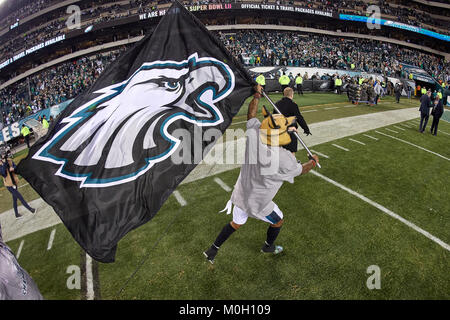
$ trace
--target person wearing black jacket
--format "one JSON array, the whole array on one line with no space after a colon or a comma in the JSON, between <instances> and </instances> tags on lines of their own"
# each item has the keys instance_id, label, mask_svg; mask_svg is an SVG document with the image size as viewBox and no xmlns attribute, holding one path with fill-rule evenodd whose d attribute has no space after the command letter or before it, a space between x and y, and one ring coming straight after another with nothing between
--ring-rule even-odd
<instances>
[{"instance_id":1,"label":"person wearing black jacket","mask_svg":"<svg viewBox=\"0 0 450 320\"><path fill-rule=\"evenodd\" d=\"M425 130L429 117L430 112L429 110L432 106L431 97L430 99L431 93L429 89L426 94L422 95L420 99L421 105L420 104L419 110L421 113L421 119L420 123L419 132L423 133Z\"/></svg>"},{"instance_id":2,"label":"person wearing black jacket","mask_svg":"<svg viewBox=\"0 0 450 320\"><path fill-rule=\"evenodd\" d=\"M307 124L300 112L297 104L293 100L294 92L292 88L286 87L283 92L284 97L279 101L275 104L281 113L286 117L296 116L297 125L295 126L297 129L299 124L306 135L312 135ZM298 146L298 141L296 137L291 133L291 143L282 147L294 153L297 152ZM273 113L277 113L275 109Z\"/></svg>"},{"instance_id":3,"label":"person wearing black jacket","mask_svg":"<svg viewBox=\"0 0 450 320\"><path fill-rule=\"evenodd\" d=\"M434 135L436 136L437 135L438 125L440 118L442 115L444 111L443 106L443 101L437 96L434 102L434 105L431 115L433 115L433 120L430 132Z\"/></svg>"}]
</instances>

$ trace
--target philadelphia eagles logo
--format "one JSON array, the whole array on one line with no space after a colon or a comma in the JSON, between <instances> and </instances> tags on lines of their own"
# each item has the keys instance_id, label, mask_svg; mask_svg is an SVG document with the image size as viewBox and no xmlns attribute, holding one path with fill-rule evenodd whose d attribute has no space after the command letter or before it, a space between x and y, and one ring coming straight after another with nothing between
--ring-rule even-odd
<instances>
[{"instance_id":1,"label":"philadelphia eagles logo","mask_svg":"<svg viewBox=\"0 0 450 320\"><path fill-rule=\"evenodd\" d=\"M97 97L78 108L60 122L61 128L32 158L57 164L59 168L55 174L67 179L81 182L80 187L107 187L133 181L145 173L157 163L166 159L177 150L181 141L170 134L169 126L176 121L186 122L180 126L187 127L188 124L200 126L216 126L223 122L223 117L216 105L233 91L235 84L235 78L229 66L218 60L209 57L199 58L196 52L183 61L156 61L144 64L128 79L120 83L96 91Z\"/></svg>"}]
</instances>

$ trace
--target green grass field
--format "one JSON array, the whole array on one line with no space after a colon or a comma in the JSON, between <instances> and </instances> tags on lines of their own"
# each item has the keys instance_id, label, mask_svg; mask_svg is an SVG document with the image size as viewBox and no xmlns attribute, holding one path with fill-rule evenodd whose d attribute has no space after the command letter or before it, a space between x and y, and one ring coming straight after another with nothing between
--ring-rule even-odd
<instances>
[{"instance_id":1,"label":"green grass field","mask_svg":"<svg viewBox=\"0 0 450 320\"><path fill-rule=\"evenodd\" d=\"M267 256L258 252L266 236L267 224L251 219L223 245L213 266L201 254L210 245L224 225L232 218L220 212L231 195L219 187L213 178L218 177L232 188L239 174L239 168L204 179L181 185L177 189L188 203L182 207L172 195L153 220L127 235L119 244L115 264L98 264L101 299L380 299L450 299L450 251L406 224L388 215L379 209L313 174L298 177L294 184L285 183L274 200L285 214L285 222L277 242L286 249L280 256ZM414 121L406 121L400 130L390 126L315 146L312 148L330 158L321 157L322 168L316 171L377 203L429 233L446 244L450 243L450 199L448 195L448 186L450 167L450 123L441 120L438 136L419 134ZM52 250L46 250L51 227L7 243L15 252L24 239L19 263L31 274L46 299L83 299L82 290L66 288L68 266L80 264L80 249L63 225L58 225ZM319 110L303 114L309 123L373 112L417 106L416 100L395 104L390 97L379 107L360 106L353 108L325 109L327 104L342 106L348 105L343 96L312 94L304 97L302 107ZM381 271L381 290L369 290L365 284L368 278L367 267L377 264ZM24 186L21 190L29 201L35 196L29 186ZM9 209L4 199L10 195L1 189L2 211ZM233 122L239 123L247 110L244 106L242 112ZM305 153L301 151L297 154L302 161L306 160ZM333 144L345 147L348 151L337 148Z\"/></svg>"}]
</instances>

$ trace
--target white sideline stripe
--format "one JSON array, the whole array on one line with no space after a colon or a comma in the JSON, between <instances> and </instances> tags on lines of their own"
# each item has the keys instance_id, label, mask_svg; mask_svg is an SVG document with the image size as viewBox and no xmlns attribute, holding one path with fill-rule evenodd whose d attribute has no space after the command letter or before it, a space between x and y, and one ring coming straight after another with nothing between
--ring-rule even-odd
<instances>
[{"instance_id":1,"label":"white sideline stripe","mask_svg":"<svg viewBox=\"0 0 450 320\"><path fill-rule=\"evenodd\" d=\"M392 126L395 127L397 129L404 131L406 130L402 128L397 126Z\"/></svg>"},{"instance_id":2,"label":"white sideline stripe","mask_svg":"<svg viewBox=\"0 0 450 320\"><path fill-rule=\"evenodd\" d=\"M312 149L310 149L311 152L316 154L322 157L329 159L329 156L328 156L324 154L319 152Z\"/></svg>"},{"instance_id":3,"label":"white sideline stripe","mask_svg":"<svg viewBox=\"0 0 450 320\"><path fill-rule=\"evenodd\" d=\"M377 140L378 142L379 139L366 134L362 134L365 136L374 140Z\"/></svg>"},{"instance_id":4,"label":"white sideline stripe","mask_svg":"<svg viewBox=\"0 0 450 320\"><path fill-rule=\"evenodd\" d=\"M382 211L383 212L405 224L409 227L420 233L431 240L438 244L446 250L450 251L450 245L449 245L426 231L422 229L413 223L407 220L388 209L381 205L354 191L327 177L313 170L309 171L315 175L330 183L351 194Z\"/></svg>"},{"instance_id":5,"label":"white sideline stripe","mask_svg":"<svg viewBox=\"0 0 450 320\"><path fill-rule=\"evenodd\" d=\"M53 244L54 239L56 231L56 229L53 229L51 232L47 248L47 251L51 249Z\"/></svg>"},{"instance_id":6,"label":"white sideline stripe","mask_svg":"<svg viewBox=\"0 0 450 320\"><path fill-rule=\"evenodd\" d=\"M229 126L233 125L242 124L242 123L246 123L248 121L242 121L234 123L233 123Z\"/></svg>"},{"instance_id":7,"label":"white sideline stripe","mask_svg":"<svg viewBox=\"0 0 450 320\"><path fill-rule=\"evenodd\" d=\"M400 133L394 130L388 129L390 128L385 128L385 130L395 133Z\"/></svg>"},{"instance_id":8,"label":"white sideline stripe","mask_svg":"<svg viewBox=\"0 0 450 320\"><path fill-rule=\"evenodd\" d=\"M29 185L29 183L26 183L22 185L17 188L21 188L25 186Z\"/></svg>"},{"instance_id":9,"label":"white sideline stripe","mask_svg":"<svg viewBox=\"0 0 450 320\"><path fill-rule=\"evenodd\" d=\"M349 139L349 140L360 144L362 145L366 145L366 144L357 140L350 138Z\"/></svg>"},{"instance_id":10,"label":"white sideline stripe","mask_svg":"<svg viewBox=\"0 0 450 320\"><path fill-rule=\"evenodd\" d=\"M217 177L215 178L214 179L214 180L221 188L227 192L230 192L231 190L231 188L224 182L219 178Z\"/></svg>"},{"instance_id":11,"label":"white sideline stripe","mask_svg":"<svg viewBox=\"0 0 450 320\"><path fill-rule=\"evenodd\" d=\"M351 151L348 149L343 147L336 144L331 144L334 146L345 151Z\"/></svg>"},{"instance_id":12,"label":"white sideline stripe","mask_svg":"<svg viewBox=\"0 0 450 320\"><path fill-rule=\"evenodd\" d=\"M339 108L341 107L332 107L328 108L324 108L324 110L330 110Z\"/></svg>"},{"instance_id":13,"label":"white sideline stripe","mask_svg":"<svg viewBox=\"0 0 450 320\"><path fill-rule=\"evenodd\" d=\"M450 135L449 133L439 130L438 129L439 132L447 135Z\"/></svg>"},{"instance_id":14,"label":"white sideline stripe","mask_svg":"<svg viewBox=\"0 0 450 320\"><path fill-rule=\"evenodd\" d=\"M405 127L410 128L412 127L408 124L403 123L399 124Z\"/></svg>"},{"instance_id":15,"label":"white sideline stripe","mask_svg":"<svg viewBox=\"0 0 450 320\"><path fill-rule=\"evenodd\" d=\"M92 259L86 252L86 286L87 290L86 297L87 300L94 300L95 294L94 295L93 275L92 263Z\"/></svg>"},{"instance_id":16,"label":"white sideline stripe","mask_svg":"<svg viewBox=\"0 0 450 320\"><path fill-rule=\"evenodd\" d=\"M319 110L313 109L315 110L311 110L303 111L300 113L314 112Z\"/></svg>"},{"instance_id":17,"label":"white sideline stripe","mask_svg":"<svg viewBox=\"0 0 450 320\"><path fill-rule=\"evenodd\" d=\"M175 197L181 206L186 206L187 204L186 200L185 200L179 192L180 191L175 190L173 193Z\"/></svg>"},{"instance_id":18,"label":"white sideline stripe","mask_svg":"<svg viewBox=\"0 0 450 320\"><path fill-rule=\"evenodd\" d=\"M398 138L378 131L374 131L382 135L384 135L386 136L402 142L408 144L417 148L435 155L444 159L448 161L450 161L450 158L448 158L442 155L424 148L420 146L416 145L412 143Z\"/></svg>"},{"instance_id":19,"label":"white sideline stripe","mask_svg":"<svg viewBox=\"0 0 450 320\"><path fill-rule=\"evenodd\" d=\"M17 259L19 259L20 255L21 254L24 243L24 241L23 239L20 243L16 256Z\"/></svg>"}]
</instances>

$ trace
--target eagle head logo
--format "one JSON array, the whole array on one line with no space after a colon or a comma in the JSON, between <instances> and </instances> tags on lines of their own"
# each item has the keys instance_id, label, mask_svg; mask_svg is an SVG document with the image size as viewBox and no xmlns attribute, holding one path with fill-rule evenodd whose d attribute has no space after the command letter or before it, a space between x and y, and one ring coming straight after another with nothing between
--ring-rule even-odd
<instances>
[{"instance_id":1,"label":"eagle head logo","mask_svg":"<svg viewBox=\"0 0 450 320\"><path fill-rule=\"evenodd\" d=\"M170 134L169 127L174 121L183 121L199 126L216 126L223 122L223 117L216 104L230 94L234 90L235 80L232 70L225 63L210 57L199 58L196 52L183 61L156 61L144 64L128 79L120 83L109 86L95 92L98 96L75 110L71 114L60 121L61 128L34 154L33 159L59 164L59 168L55 174L67 179L80 182L80 187L107 187L133 181L151 169L153 165L166 159L176 151L181 142Z\"/></svg>"}]
</instances>

